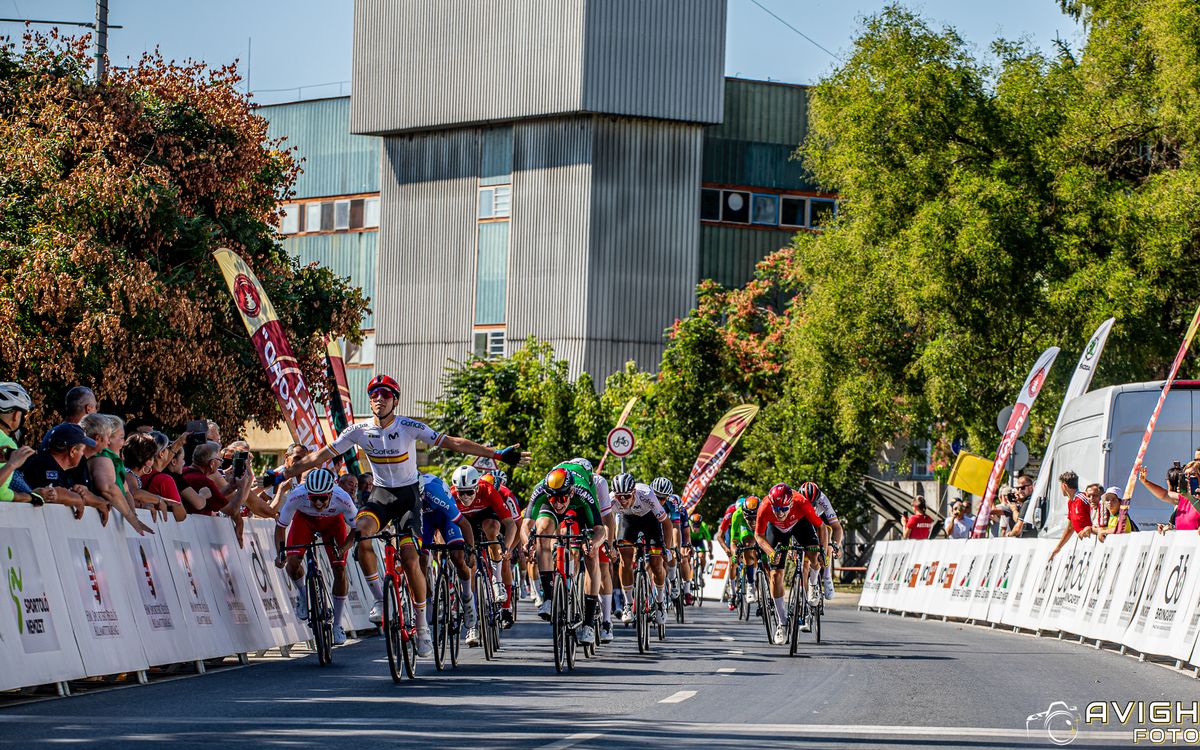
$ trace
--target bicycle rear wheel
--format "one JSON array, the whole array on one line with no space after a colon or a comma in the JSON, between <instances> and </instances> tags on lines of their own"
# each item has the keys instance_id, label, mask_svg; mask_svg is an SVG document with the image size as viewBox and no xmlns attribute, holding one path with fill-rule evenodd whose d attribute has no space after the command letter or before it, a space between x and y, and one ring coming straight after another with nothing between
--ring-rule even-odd
<instances>
[{"instance_id":1,"label":"bicycle rear wheel","mask_svg":"<svg viewBox=\"0 0 1200 750\"><path fill-rule=\"evenodd\" d=\"M327 666L331 660L331 633L327 633L326 622L328 615L323 606L323 601L321 589L322 583L318 575L311 574L306 577L305 588L305 594L308 601L309 618L308 622L313 636L314 649L318 657L318 661L321 666Z\"/></svg>"},{"instance_id":2,"label":"bicycle rear wheel","mask_svg":"<svg viewBox=\"0 0 1200 750\"><path fill-rule=\"evenodd\" d=\"M434 641L434 658L436 671L443 671L445 666L445 658L449 637L449 592L444 570L439 570L437 575L432 609L433 621L431 625Z\"/></svg>"},{"instance_id":3,"label":"bicycle rear wheel","mask_svg":"<svg viewBox=\"0 0 1200 750\"><path fill-rule=\"evenodd\" d=\"M490 584L481 568L477 567L472 582L474 597L474 604L477 613L476 622L476 629L483 649L485 660L490 661L493 657L488 621L490 610L488 603L488 598Z\"/></svg>"},{"instance_id":4,"label":"bicycle rear wheel","mask_svg":"<svg viewBox=\"0 0 1200 750\"><path fill-rule=\"evenodd\" d=\"M458 586L448 582L447 587L449 591L449 602L448 639L452 665L457 667L459 659L459 654L462 635L461 627L463 619L463 606Z\"/></svg>"},{"instance_id":5,"label":"bicycle rear wheel","mask_svg":"<svg viewBox=\"0 0 1200 750\"><path fill-rule=\"evenodd\" d=\"M415 677L416 655L416 640L418 629L415 611L407 582L403 577L399 581L399 604L402 625L401 636L401 642L404 666L404 670L410 680Z\"/></svg>"},{"instance_id":6,"label":"bicycle rear wheel","mask_svg":"<svg viewBox=\"0 0 1200 750\"><path fill-rule=\"evenodd\" d=\"M573 614L572 621L582 623L583 616L585 595L583 570L582 565L575 575L572 588L573 596ZM587 641L579 641L585 657L590 658L595 652L595 647L597 642L598 628L594 628L594 635L592 639Z\"/></svg>"},{"instance_id":7,"label":"bicycle rear wheel","mask_svg":"<svg viewBox=\"0 0 1200 750\"><path fill-rule=\"evenodd\" d=\"M574 587L568 589L566 579L559 576L557 586L561 585L565 597L566 629L566 659L568 669L574 671L579 643L577 629L581 619L581 615L575 595Z\"/></svg>"},{"instance_id":8,"label":"bicycle rear wheel","mask_svg":"<svg viewBox=\"0 0 1200 750\"><path fill-rule=\"evenodd\" d=\"M823 611L823 594L818 594L818 602L817 606L811 608L812 624L812 628L816 643L821 643L821 623Z\"/></svg>"},{"instance_id":9,"label":"bicycle rear wheel","mask_svg":"<svg viewBox=\"0 0 1200 750\"><path fill-rule=\"evenodd\" d=\"M774 634L778 624L778 613L775 607L767 574L761 568L757 571L755 584L762 620L766 631L768 643L774 643Z\"/></svg>"},{"instance_id":10,"label":"bicycle rear wheel","mask_svg":"<svg viewBox=\"0 0 1200 750\"><path fill-rule=\"evenodd\" d=\"M403 651L399 609L396 594L397 584L393 575L389 574L384 578L384 602L382 624L382 629L384 634L390 672L394 682L399 683L402 678Z\"/></svg>"}]
</instances>

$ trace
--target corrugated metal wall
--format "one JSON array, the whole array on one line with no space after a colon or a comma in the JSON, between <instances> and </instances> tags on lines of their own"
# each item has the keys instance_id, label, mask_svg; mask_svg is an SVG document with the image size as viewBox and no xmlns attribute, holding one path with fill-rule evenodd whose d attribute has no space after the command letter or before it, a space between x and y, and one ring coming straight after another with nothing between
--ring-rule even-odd
<instances>
[{"instance_id":1,"label":"corrugated metal wall","mask_svg":"<svg viewBox=\"0 0 1200 750\"><path fill-rule=\"evenodd\" d=\"M699 264L699 278L715 280L727 287L741 286L753 278L756 264L768 255L790 244L793 234L786 231L745 229L726 226L702 225L701 230Z\"/></svg>"},{"instance_id":2,"label":"corrugated metal wall","mask_svg":"<svg viewBox=\"0 0 1200 750\"><path fill-rule=\"evenodd\" d=\"M273 138L285 136L284 148L297 148L296 158L304 161L295 188L296 197L302 198L369 193L379 191L380 153L380 138L351 135L349 129L350 97L337 98L259 107L256 112L269 122L268 135Z\"/></svg>"},{"instance_id":3,"label":"corrugated metal wall","mask_svg":"<svg viewBox=\"0 0 1200 750\"><path fill-rule=\"evenodd\" d=\"M348 277L354 284L363 288L364 294L372 299L373 308L376 295L376 272L378 231L287 237L282 242L283 247L303 264L317 263L330 269L339 276ZM374 315L369 311L363 318L362 328L374 328Z\"/></svg>"},{"instance_id":4,"label":"corrugated metal wall","mask_svg":"<svg viewBox=\"0 0 1200 750\"><path fill-rule=\"evenodd\" d=\"M594 112L707 123L720 123L723 110L723 82L726 12L726 0L586 0L583 109Z\"/></svg>"},{"instance_id":5,"label":"corrugated metal wall","mask_svg":"<svg viewBox=\"0 0 1200 750\"><path fill-rule=\"evenodd\" d=\"M591 203L591 165L594 131L592 117L580 117L519 123L514 130L514 163L512 217L510 229L507 320L508 347L511 351L530 334L551 342L558 356L569 359L576 373L584 360L585 315L588 290L586 284Z\"/></svg>"},{"instance_id":6,"label":"corrugated metal wall","mask_svg":"<svg viewBox=\"0 0 1200 750\"><path fill-rule=\"evenodd\" d=\"M576 111L581 101L584 0L391 0L357 0L355 8L351 129L357 133L384 133L440 126L451 126Z\"/></svg>"},{"instance_id":7,"label":"corrugated metal wall","mask_svg":"<svg viewBox=\"0 0 1200 750\"><path fill-rule=\"evenodd\" d=\"M419 401L432 399L439 393L443 365L448 360L463 360L470 351L476 241L478 131L466 129L385 139L381 197L381 224L376 304L376 371L390 374L402 384L401 409L407 413L420 413Z\"/></svg>"},{"instance_id":8,"label":"corrugated metal wall","mask_svg":"<svg viewBox=\"0 0 1200 750\"><path fill-rule=\"evenodd\" d=\"M656 370L663 345L663 331L692 308L698 269L701 126L597 116L592 183L591 252L589 256L588 348L583 367L599 381L633 357L643 368Z\"/></svg>"},{"instance_id":9,"label":"corrugated metal wall","mask_svg":"<svg viewBox=\"0 0 1200 750\"><path fill-rule=\"evenodd\" d=\"M799 161L791 158L797 147L804 141L807 131L807 87L744 80L731 78L725 80L724 122L705 129L703 181L709 183L793 190L816 190L816 186Z\"/></svg>"}]
</instances>

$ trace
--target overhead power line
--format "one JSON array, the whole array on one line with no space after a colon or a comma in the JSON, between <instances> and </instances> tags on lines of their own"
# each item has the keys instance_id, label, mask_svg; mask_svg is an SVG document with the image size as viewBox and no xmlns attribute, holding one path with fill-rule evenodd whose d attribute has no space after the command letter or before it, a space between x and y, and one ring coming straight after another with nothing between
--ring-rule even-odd
<instances>
[{"instance_id":1,"label":"overhead power line","mask_svg":"<svg viewBox=\"0 0 1200 750\"><path fill-rule=\"evenodd\" d=\"M748 0L752 3L757 6L789 29L813 45L840 62L844 62L843 58L828 49L778 15L758 0Z\"/></svg>"}]
</instances>

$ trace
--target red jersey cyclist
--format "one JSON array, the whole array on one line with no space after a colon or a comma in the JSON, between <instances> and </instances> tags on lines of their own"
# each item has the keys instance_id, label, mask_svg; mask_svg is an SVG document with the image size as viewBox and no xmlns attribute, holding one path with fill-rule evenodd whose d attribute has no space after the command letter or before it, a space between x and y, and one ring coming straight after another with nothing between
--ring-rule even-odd
<instances>
[{"instance_id":1,"label":"red jersey cyclist","mask_svg":"<svg viewBox=\"0 0 1200 750\"><path fill-rule=\"evenodd\" d=\"M755 538L768 559L768 565L771 569L771 591L778 617L778 624L774 637L775 644L786 643L787 624L784 600L784 567L787 557L776 554L776 547L792 542L804 549L802 575L807 579L811 570L815 569L817 558L817 549L820 543L817 530L822 524L821 519L814 510L811 498L795 491L783 482L772 487L759 509L755 530ZM799 628L804 632L811 632L811 624L802 621Z\"/></svg>"},{"instance_id":2,"label":"red jersey cyclist","mask_svg":"<svg viewBox=\"0 0 1200 750\"><path fill-rule=\"evenodd\" d=\"M512 577L511 566L507 564L511 557L517 533L517 523L511 507L500 490L491 482L482 482L478 469L469 465L462 465L454 471L451 481L451 491L460 513L471 523L475 540L502 541L499 553L490 554L494 572L498 565L504 591L496 591L496 599L502 602L501 620L506 627L510 627L513 620L510 596L512 589ZM477 629L472 627L468 632L467 643L471 647L479 645ZM501 529L505 536L500 540Z\"/></svg>"},{"instance_id":3,"label":"red jersey cyclist","mask_svg":"<svg viewBox=\"0 0 1200 750\"><path fill-rule=\"evenodd\" d=\"M297 590L296 615L303 620L308 619L308 605L304 581L305 571L302 565L303 551L295 549L285 552L285 547L299 547L312 543L317 533L321 535L333 573L333 636L335 645L342 645L347 639L341 623L341 617L346 600L348 583L345 568L345 554L339 552L340 547L346 540L357 511L352 498L336 484L334 475L327 469L319 468L309 472L302 484L291 491L284 502L277 519L275 538L278 551L276 567L284 567Z\"/></svg>"}]
</instances>

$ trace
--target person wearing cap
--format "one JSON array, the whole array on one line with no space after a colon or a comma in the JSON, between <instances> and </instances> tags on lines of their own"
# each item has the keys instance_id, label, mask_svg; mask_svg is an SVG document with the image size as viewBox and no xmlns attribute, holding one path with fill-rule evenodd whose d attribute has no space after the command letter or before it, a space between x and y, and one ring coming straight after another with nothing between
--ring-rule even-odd
<instances>
[{"instance_id":1,"label":"person wearing cap","mask_svg":"<svg viewBox=\"0 0 1200 750\"><path fill-rule=\"evenodd\" d=\"M1102 542L1110 534L1136 532L1138 529L1132 518L1128 516L1128 507L1126 503L1126 528L1122 531L1118 529L1119 516L1122 506L1121 491L1119 487L1111 486L1106 489L1102 496L1102 518L1106 519L1097 531L1098 537Z\"/></svg>"},{"instance_id":2,"label":"person wearing cap","mask_svg":"<svg viewBox=\"0 0 1200 750\"><path fill-rule=\"evenodd\" d=\"M27 460L20 470L23 478L30 487L34 488L34 495L40 495L47 501L71 506L75 518L82 518L85 505L96 508L103 522L107 522L109 504L92 493L78 478L77 471L89 452L97 450L97 443L86 435L78 424L62 423L50 430L44 441L46 448ZM51 488L54 492L42 492Z\"/></svg>"}]
</instances>

